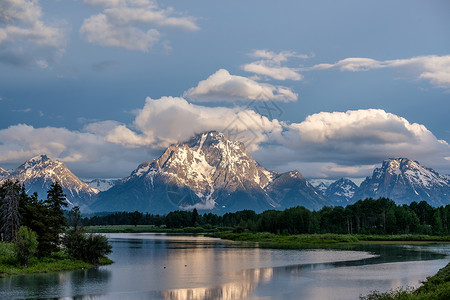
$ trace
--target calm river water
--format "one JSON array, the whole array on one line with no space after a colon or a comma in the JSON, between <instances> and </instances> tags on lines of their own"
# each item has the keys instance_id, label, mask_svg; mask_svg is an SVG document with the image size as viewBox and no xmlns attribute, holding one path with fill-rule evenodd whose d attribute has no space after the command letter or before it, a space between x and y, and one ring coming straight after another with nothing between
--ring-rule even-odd
<instances>
[{"instance_id":1,"label":"calm river water","mask_svg":"<svg viewBox=\"0 0 450 300\"><path fill-rule=\"evenodd\" d=\"M113 247L113 252L110 256L116 263L96 269L12 277L0 279L0 299L73 299L289 299L357 299L373 290L387 290L401 286L416 286L428 276L434 274L449 262L450 244L437 244L422 246L370 245L360 245L344 250L276 250L242 247L240 243L230 242L198 236L183 236L159 234L108 234Z\"/></svg>"}]
</instances>

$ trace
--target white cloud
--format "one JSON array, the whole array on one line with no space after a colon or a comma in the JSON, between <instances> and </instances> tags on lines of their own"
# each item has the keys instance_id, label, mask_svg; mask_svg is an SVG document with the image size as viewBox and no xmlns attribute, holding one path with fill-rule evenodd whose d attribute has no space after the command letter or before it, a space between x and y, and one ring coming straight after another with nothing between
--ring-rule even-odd
<instances>
[{"instance_id":1,"label":"white cloud","mask_svg":"<svg viewBox=\"0 0 450 300\"><path fill-rule=\"evenodd\" d=\"M24 65L35 64L41 68L45 68L63 54L66 42L65 37L65 29L60 25L53 25L45 24L42 19L43 16L42 9L38 1L24 0L2 0L0 3L0 61L8 64L17 65Z\"/></svg>"},{"instance_id":2,"label":"white cloud","mask_svg":"<svg viewBox=\"0 0 450 300\"><path fill-rule=\"evenodd\" d=\"M117 127L106 136L107 141L120 144L126 147L133 148L144 146L162 149L174 144L187 140L196 134L212 130L221 131L223 132L232 126L234 130L238 130L243 134L252 139L252 143L248 145L251 151L257 149L259 144L267 140L265 133L269 133L274 134L282 129L280 122L276 120L271 121L265 117L258 114L251 110L247 110L242 108L208 107L192 104L182 98L170 97L163 97L160 99L155 99L147 98L145 106L138 113L133 125L137 132L134 131L122 125Z\"/></svg>"},{"instance_id":3,"label":"white cloud","mask_svg":"<svg viewBox=\"0 0 450 300\"><path fill-rule=\"evenodd\" d=\"M160 9L155 2L145 0L86 0L84 2L91 5L96 5L105 7L102 13L92 16L84 20L80 32L86 39L89 43L105 46L119 47L131 50L136 50L146 52L159 42L161 34L160 32L161 28L172 28L193 31L200 29L197 24L195 18L188 16L175 16L174 8Z\"/></svg>"},{"instance_id":4,"label":"white cloud","mask_svg":"<svg viewBox=\"0 0 450 300\"><path fill-rule=\"evenodd\" d=\"M255 58L259 58L262 59L242 66L242 69L248 72L264 76L270 77L276 80L291 80L298 81L303 79L303 75L298 72L301 68L294 68L285 66L281 66L281 62L286 62L289 58L293 57L305 59L310 57L302 54L298 54L292 51L284 51L277 53L271 51L263 50L255 50L249 55Z\"/></svg>"},{"instance_id":5,"label":"white cloud","mask_svg":"<svg viewBox=\"0 0 450 300\"><path fill-rule=\"evenodd\" d=\"M38 128L24 124L19 124L0 130L0 163L2 167L11 168L15 168L31 157L42 154L46 154L53 159L58 159L66 163L69 167L77 176L90 178L94 177L123 177L130 173L139 163L149 158L149 155L156 155L147 149L135 149L129 150L119 145L105 141L104 137L105 129L109 128L108 132L117 125L116 121L112 124L109 121L89 124L89 129L81 131L74 131L63 128L48 127Z\"/></svg>"},{"instance_id":6,"label":"white cloud","mask_svg":"<svg viewBox=\"0 0 450 300\"><path fill-rule=\"evenodd\" d=\"M288 79L298 81L303 79L303 75L299 74L295 69L287 67L276 67L268 65L265 61L258 61L247 64L243 66L243 70L247 72L253 73L270 77L277 80L286 80Z\"/></svg>"},{"instance_id":7,"label":"white cloud","mask_svg":"<svg viewBox=\"0 0 450 300\"><path fill-rule=\"evenodd\" d=\"M411 123L406 119L379 109L368 109L343 112L323 112L308 116L303 122L290 124L284 135L283 145L295 151L295 153L305 161L327 161L347 165L372 164L380 162L384 159L391 157L406 157L436 166L450 166L443 158L450 153L450 147L445 141L439 140L423 125L415 123Z\"/></svg>"},{"instance_id":8,"label":"white cloud","mask_svg":"<svg viewBox=\"0 0 450 300\"><path fill-rule=\"evenodd\" d=\"M446 89L450 88L450 55L440 56L431 55L427 56L420 56L407 59L401 59L380 61L369 58L347 58L339 61L333 64L318 64L308 68L303 68L304 71L311 70L321 70L334 68L343 71L350 71L354 72L359 71L366 71L374 69L389 68L397 69L403 71L406 75L418 80L424 79L429 81L433 86Z\"/></svg>"},{"instance_id":9,"label":"white cloud","mask_svg":"<svg viewBox=\"0 0 450 300\"><path fill-rule=\"evenodd\" d=\"M221 69L204 80L199 82L197 86L186 91L183 96L193 101L204 102L246 101L250 100L273 101L280 101L284 102L295 101L298 99L298 95L288 88L281 86L276 86L265 83L260 83L246 77L231 75L226 69Z\"/></svg>"}]
</instances>

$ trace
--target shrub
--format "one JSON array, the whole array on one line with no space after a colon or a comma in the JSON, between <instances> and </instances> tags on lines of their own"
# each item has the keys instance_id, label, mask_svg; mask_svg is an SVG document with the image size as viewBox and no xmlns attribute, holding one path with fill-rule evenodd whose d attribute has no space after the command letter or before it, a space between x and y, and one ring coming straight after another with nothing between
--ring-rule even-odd
<instances>
[{"instance_id":1,"label":"shrub","mask_svg":"<svg viewBox=\"0 0 450 300\"><path fill-rule=\"evenodd\" d=\"M17 256L14 247L14 243L0 242L0 264L7 264L14 265L17 261Z\"/></svg>"},{"instance_id":2,"label":"shrub","mask_svg":"<svg viewBox=\"0 0 450 300\"><path fill-rule=\"evenodd\" d=\"M80 231L76 230L70 230L66 235L64 239L64 244L69 254L74 257L82 260L89 263L94 264L99 264L100 259L111 252L112 247L105 236L96 234L86 234Z\"/></svg>"},{"instance_id":3,"label":"shrub","mask_svg":"<svg viewBox=\"0 0 450 300\"><path fill-rule=\"evenodd\" d=\"M36 233L25 226L21 226L18 232L17 237L15 244L15 248L17 255L17 257L22 266L27 266L29 259L35 255L37 251L38 244L37 237Z\"/></svg>"}]
</instances>

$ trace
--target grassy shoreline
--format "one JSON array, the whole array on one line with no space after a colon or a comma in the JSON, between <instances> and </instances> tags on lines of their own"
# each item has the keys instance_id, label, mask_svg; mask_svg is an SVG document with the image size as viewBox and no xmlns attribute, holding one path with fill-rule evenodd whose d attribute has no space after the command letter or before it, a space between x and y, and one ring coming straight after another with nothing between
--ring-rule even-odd
<instances>
[{"instance_id":1,"label":"grassy shoreline","mask_svg":"<svg viewBox=\"0 0 450 300\"><path fill-rule=\"evenodd\" d=\"M36 258L36 257L31 258L27 267L21 266L14 258L2 256L0 262L0 278L10 276L52 272L87 269L95 267L95 265L76 259L61 251L57 253L53 253L51 257ZM107 265L114 262L107 257L101 257L99 265Z\"/></svg>"},{"instance_id":2,"label":"grassy shoreline","mask_svg":"<svg viewBox=\"0 0 450 300\"><path fill-rule=\"evenodd\" d=\"M42 273L46 273L64 271L72 271L77 270L88 269L96 267L96 266L82 261L77 259L69 258L60 259L48 258L44 258L34 261L30 261L28 267L24 267L17 265L0 264L0 278L9 276L22 275ZM100 265L107 265L113 263L108 257L101 259Z\"/></svg>"},{"instance_id":3,"label":"grassy shoreline","mask_svg":"<svg viewBox=\"0 0 450 300\"><path fill-rule=\"evenodd\" d=\"M361 235L339 234L311 234L289 235L279 235L268 233L251 233L247 232L241 233L225 232L209 233L206 236L219 238L228 240L244 242L250 242L257 243L259 247L270 248L303 248L306 246L329 246L342 244L387 243L391 244L414 243L436 243L434 242L445 243L450 242L450 236L407 235Z\"/></svg>"}]
</instances>

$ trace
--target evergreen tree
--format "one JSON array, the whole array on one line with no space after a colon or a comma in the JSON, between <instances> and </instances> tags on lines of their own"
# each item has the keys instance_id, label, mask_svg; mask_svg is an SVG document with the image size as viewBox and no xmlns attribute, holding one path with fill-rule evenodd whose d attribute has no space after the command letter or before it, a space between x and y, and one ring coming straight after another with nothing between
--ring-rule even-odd
<instances>
[{"instance_id":1,"label":"evergreen tree","mask_svg":"<svg viewBox=\"0 0 450 300\"><path fill-rule=\"evenodd\" d=\"M82 223L82 219L80 211L80 209L78 206L74 206L70 212L69 210L68 217L68 225L72 227L73 229L73 230L77 231L83 227Z\"/></svg>"},{"instance_id":2,"label":"evergreen tree","mask_svg":"<svg viewBox=\"0 0 450 300\"><path fill-rule=\"evenodd\" d=\"M5 241L12 241L16 239L16 234L19 229L21 216L19 210L19 202L20 192L21 188L18 182L14 182L7 179L0 188L0 217L1 223L0 231Z\"/></svg>"},{"instance_id":3,"label":"evergreen tree","mask_svg":"<svg viewBox=\"0 0 450 300\"><path fill-rule=\"evenodd\" d=\"M199 216L198 212L196 208L195 207L192 213L192 219L191 223L192 225L190 226L195 226L195 224Z\"/></svg>"},{"instance_id":4,"label":"evergreen tree","mask_svg":"<svg viewBox=\"0 0 450 300\"><path fill-rule=\"evenodd\" d=\"M63 208L67 207L66 195L63 192L62 188L58 182L56 182L51 185L49 190L47 192L47 199L44 203L48 206L49 212L49 217L48 215L50 225L48 229L50 236L51 251L56 251L60 241L60 235L64 230L67 225L67 221L65 217Z\"/></svg>"}]
</instances>

